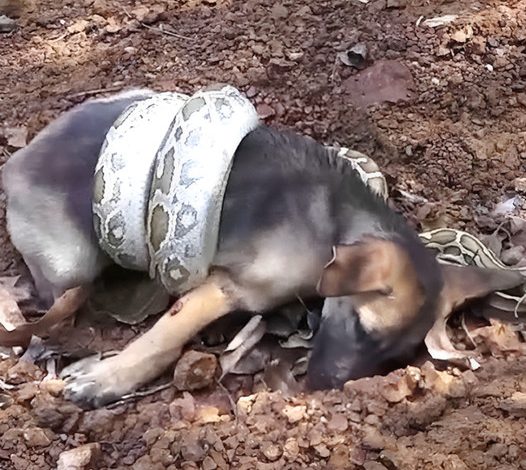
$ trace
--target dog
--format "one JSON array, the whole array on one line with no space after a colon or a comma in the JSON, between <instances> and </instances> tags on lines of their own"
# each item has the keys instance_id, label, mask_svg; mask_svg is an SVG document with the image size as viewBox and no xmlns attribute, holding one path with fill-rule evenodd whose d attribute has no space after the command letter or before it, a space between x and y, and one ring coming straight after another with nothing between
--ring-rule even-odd
<instances>
[{"instance_id":1,"label":"dog","mask_svg":"<svg viewBox=\"0 0 526 470\"><path fill-rule=\"evenodd\" d=\"M517 277L471 267L441 266L400 214L391 209L381 198L369 190L348 163L311 138L261 124L244 138L237 148L224 199L216 255L206 281L177 300L149 331L132 341L117 355L101 360L90 356L64 368L65 396L85 408L102 407L152 381L176 361L186 343L209 324L233 311L266 312L298 298L326 297L306 380L310 389L340 387L345 381L377 373L387 362L412 355L442 310L455 308L468 299L488 292L496 276L502 276L500 288L517 285ZM40 132L29 145L14 154L3 168L3 184L7 197L7 226L11 239L30 270L40 297L52 304L71 288L90 286L111 262L99 247L93 226L92 207L94 170L104 138L113 122L129 105L152 95L154 91L141 89L122 92L107 98L90 99L66 112Z\"/></svg>"}]
</instances>

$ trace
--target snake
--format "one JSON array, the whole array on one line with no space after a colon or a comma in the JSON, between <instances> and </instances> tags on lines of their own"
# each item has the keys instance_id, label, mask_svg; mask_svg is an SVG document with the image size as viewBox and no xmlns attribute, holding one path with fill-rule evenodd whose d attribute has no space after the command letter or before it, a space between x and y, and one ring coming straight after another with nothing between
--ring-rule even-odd
<instances>
[{"instance_id":1,"label":"snake","mask_svg":"<svg viewBox=\"0 0 526 470\"><path fill-rule=\"evenodd\" d=\"M126 108L112 125L105 137L95 169L92 208L94 229L101 248L114 262L124 268L148 272L151 278L157 280L170 294L181 295L203 282L206 277L216 249L223 198L234 154L242 139L260 124L258 113L250 101L233 86L226 84L213 84L199 90L191 96L169 92L155 94Z\"/></svg>"},{"instance_id":2,"label":"snake","mask_svg":"<svg viewBox=\"0 0 526 470\"><path fill-rule=\"evenodd\" d=\"M441 263L462 266L475 266L483 268L517 271L526 275L526 267L514 267L504 264L493 251L475 236L465 231L451 228L438 228L433 230L422 232L418 234L423 244L435 253L437 260ZM337 151L337 155L349 163L369 189L387 202L389 195L387 181L376 162L370 157L360 152L344 147L328 147ZM489 305L504 311L508 311L526 313L526 305L523 304L524 296L516 296L506 292L497 291L492 294L488 300ZM526 276L523 291L526 293Z\"/></svg>"},{"instance_id":3,"label":"snake","mask_svg":"<svg viewBox=\"0 0 526 470\"><path fill-rule=\"evenodd\" d=\"M260 124L258 113L247 97L233 86L226 84L213 84L190 95L173 92L156 93L129 106L112 125L104 140L95 171L93 197L93 219L95 231L102 249L116 263L125 268L148 272L151 278L158 279L170 294L179 295L196 286L205 279L215 253L223 198L235 151L243 138ZM421 241L434 251L439 262L447 264L473 265L485 268L516 270L526 273L526 268L510 267L501 262L495 254L471 233L451 228L439 228L419 234ZM387 181L376 162L369 156L346 147L325 145L329 151L334 152L353 168L370 190L386 201L389 197ZM497 291L492 297L495 305L511 311L522 303L520 297Z\"/></svg>"}]
</instances>

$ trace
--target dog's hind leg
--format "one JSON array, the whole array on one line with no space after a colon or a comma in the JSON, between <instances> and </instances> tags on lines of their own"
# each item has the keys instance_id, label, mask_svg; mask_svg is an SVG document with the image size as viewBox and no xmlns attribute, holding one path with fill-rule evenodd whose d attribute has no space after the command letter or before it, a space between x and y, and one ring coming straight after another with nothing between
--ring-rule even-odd
<instances>
[{"instance_id":1,"label":"dog's hind leg","mask_svg":"<svg viewBox=\"0 0 526 470\"><path fill-rule=\"evenodd\" d=\"M177 360L184 345L201 330L215 320L225 315L237 307L231 289L225 288L225 284L219 277L210 277L206 283L188 293L176 302L172 308L163 315L151 329L130 344L121 353L101 361L92 356L71 365L64 369L61 375L66 380L65 396L83 407L99 407L118 399L157 377L173 363Z\"/></svg>"}]
</instances>

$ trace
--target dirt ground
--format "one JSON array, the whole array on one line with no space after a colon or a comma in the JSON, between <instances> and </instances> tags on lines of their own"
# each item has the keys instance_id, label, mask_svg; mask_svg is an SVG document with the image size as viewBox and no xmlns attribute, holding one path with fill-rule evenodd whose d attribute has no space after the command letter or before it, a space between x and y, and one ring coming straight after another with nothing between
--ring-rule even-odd
<instances>
[{"instance_id":1,"label":"dirt ground","mask_svg":"<svg viewBox=\"0 0 526 470\"><path fill-rule=\"evenodd\" d=\"M133 86L188 92L213 81L229 82L243 90L270 124L292 127L325 143L341 143L374 157L386 174L394 202L420 231L444 225L490 235L499 225L492 213L496 205L513 197L524 205L526 165L526 0L320 0L302 1L239 0L138 1L66 0L60 3L44 0L9 13L16 21L16 29L0 34L0 156L4 162L28 130L28 140L57 114L84 99ZM490 348L491 353L478 371L442 370L428 362L378 377L348 383L343 391L290 395L264 391L246 396L248 384L181 394L172 387L107 409L83 411L61 398L61 385L45 367L11 357L0 360L0 470L64 468L203 469L426 469L526 469L526 359L503 348ZM90 343L107 349L124 344L132 337L136 327L73 328L71 336L90 335ZM5 277L23 273L22 264L1 228L0 274ZM445 15L458 15L452 23L432 28L424 21ZM514 249L513 256L524 258L524 246Z\"/></svg>"}]
</instances>

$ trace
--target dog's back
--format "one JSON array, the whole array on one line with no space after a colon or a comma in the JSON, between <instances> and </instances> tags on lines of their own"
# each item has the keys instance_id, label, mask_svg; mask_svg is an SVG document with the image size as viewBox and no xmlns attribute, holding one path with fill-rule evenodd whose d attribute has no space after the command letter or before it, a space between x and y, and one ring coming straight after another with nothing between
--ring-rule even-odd
<instances>
[{"instance_id":1,"label":"dog's back","mask_svg":"<svg viewBox=\"0 0 526 470\"><path fill-rule=\"evenodd\" d=\"M108 261L99 248L94 234L91 209L93 176L100 150L107 132L112 124L128 105L152 94L149 90L133 90L107 98L90 100L65 113L39 133L28 146L15 153L4 166L2 176L4 189L8 199L6 219L7 225L13 244L22 255L31 272L42 300L50 302L68 288L89 282L105 267Z\"/></svg>"}]
</instances>

